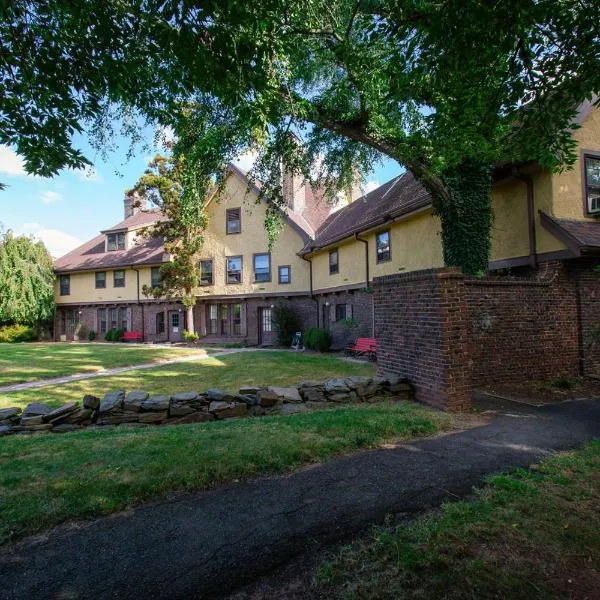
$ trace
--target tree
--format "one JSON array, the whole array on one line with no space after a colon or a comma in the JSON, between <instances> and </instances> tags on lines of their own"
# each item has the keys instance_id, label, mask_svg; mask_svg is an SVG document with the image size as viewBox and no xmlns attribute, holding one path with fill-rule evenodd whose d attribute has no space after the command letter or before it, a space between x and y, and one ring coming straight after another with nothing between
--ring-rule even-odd
<instances>
[{"instance_id":1,"label":"tree","mask_svg":"<svg viewBox=\"0 0 600 600\"><path fill-rule=\"evenodd\" d=\"M74 128L85 118L95 118L95 132L101 132L110 101L175 128L180 137L174 154L186 157L184 169L191 173L207 160L216 175L232 151L255 146L261 152L252 176L261 179L263 194L274 203L281 203L280 164L318 180L332 194L349 186L357 168L364 171L385 155L410 169L432 195L434 208L441 218L445 261L474 274L487 268L491 220L490 193L492 165L498 160L517 162L535 160L554 170L575 160L571 128L577 105L600 89L598 17L599 0L488 0L306 0L300 3L293 0L214 0L206 2L125 2L37 3L16 0L6 9L7 25L0 27L0 41L8 50L8 81L16 77L14 103L23 96L27 106L38 107L56 92L59 106L75 104L69 123ZM12 140L23 155L34 157L26 165L32 169L52 135L35 120L21 126L16 103L7 118ZM90 65L60 73L57 86L52 80L53 57L59 50L61 64L82 58L81 48L91 55ZM40 42L26 44L22 55L17 52L15 31ZM208 190L210 177L191 178L199 197ZM300 154L289 132L303 138L307 150ZM40 100L36 91L41 80L50 89Z\"/></svg>"},{"instance_id":2,"label":"tree","mask_svg":"<svg viewBox=\"0 0 600 600\"><path fill-rule=\"evenodd\" d=\"M161 238L164 242L165 251L170 255L170 261L163 264L160 269L160 286L153 288L144 285L143 293L155 297L180 298L187 310L187 327L190 332L194 333L193 307L196 301L194 290L199 284L199 263L203 240L202 233L207 223L207 218L203 208L203 203L193 204L183 192L184 180L184 172L182 160L158 155L149 164L148 168L128 194L138 194L160 210L164 216L163 220L158 220L151 226L140 230L144 237Z\"/></svg>"},{"instance_id":3,"label":"tree","mask_svg":"<svg viewBox=\"0 0 600 600\"><path fill-rule=\"evenodd\" d=\"M33 325L51 318L54 313L54 284L55 278L52 259L43 243L26 236L15 236L10 230L4 233L0 231L0 324L22 324Z\"/></svg>"}]
</instances>

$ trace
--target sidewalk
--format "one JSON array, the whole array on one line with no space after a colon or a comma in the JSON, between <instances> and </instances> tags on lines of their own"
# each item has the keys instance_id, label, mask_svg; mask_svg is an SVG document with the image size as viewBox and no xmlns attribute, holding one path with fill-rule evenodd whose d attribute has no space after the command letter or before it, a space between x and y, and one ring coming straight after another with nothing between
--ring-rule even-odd
<instances>
[{"instance_id":1,"label":"sidewalk","mask_svg":"<svg viewBox=\"0 0 600 600\"><path fill-rule=\"evenodd\" d=\"M417 515L448 500L464 497L485 475L528 466L550 452L572 448L600 435L600 399L571 402L539 408L507 403L486 406L499 409L483 427L341 458L282 477L267 477L138 507L118 515L88 522L62 526L47 534L0 548L0 579L3 599L34 598L219 598L239 585L252 581L304 552L351 536L391 514Z\"/></svg>"}]
</instances>

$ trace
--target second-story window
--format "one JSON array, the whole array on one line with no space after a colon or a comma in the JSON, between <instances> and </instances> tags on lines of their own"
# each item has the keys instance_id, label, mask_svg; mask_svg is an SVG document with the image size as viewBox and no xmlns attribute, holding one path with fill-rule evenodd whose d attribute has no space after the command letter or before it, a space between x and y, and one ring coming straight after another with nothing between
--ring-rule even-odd
<instances>
[{"instance_id":1,"label":"second-story window","mask_svg":"<svg viewBox=\"0 0 600 600\"><path fill-rule=\"evenodd\" d=\"M213 277L213 260L201 260L200 263L200 285L204 286L213 285L214 282Z\"/></svg>"},{"instance_id":2,"label":"second-story window","mask_svg":"<svg viewBox=\"0 0 600 600\"><path fill-rule=\"evenodd\" d=\"M66 296L70 295L70 275L61 275L60 278L60 295L62 296Z\"/></svg>"},{"instance_id":3,"label":"second-story window","mask_svg":"<svg viewBox=\"0 0 600 600\"><path fill-rule=\"evenodd\" d=\"M585 165L585 187L586 205L588 214L596 214L600 213L600 156L591 156L587 155L584 157Z\"/></svg>"},{"instance_id":4,"label":"second-story window","mask_svg":"<svg viewBox=\"0 0 600 600\"><path fill-rule=\"evenodd\" d=\"M288 265L282 265L278 267L278 280L279 284L289 284L291 281L291 267Z\"/></svg>"},{"instance_id":5,"label":"second-story window","mask_svg":"<svg viewBox=\"0 0 600 600\"><path fill-rule=\"evenodd\" d=\"M106 272L104 271L98 271L100 272L95 272L95 288L98 289L102 289L106 288Z\"/></svg>"},{"instance_id":6,"label":"second-story window","mask_svg":"<svg viewBox=\"0 0 600 600\"><path fill-rule=\"evenodd\" d=\"M125 271L123 270L117 270L113 271L113 286L114 288L118 288L125 287Z\"/></svg>"},{"instance_id":7,"label":"second-story window","mask_svg":"<svg viewBox=\"0 0 600 600\"><path fill-rule=\"evenodd\" d=\"M233 257L227 257L226 262L226 283L231 284L242 283L242 256L235 256Z\"/></svg>"},{"instance_id":8,"label":"second-story window","mask_svg":"<svg viewBox=\"0 0 600 600\"><path fill-rule=\"evenodd\" d=\"M152 267L151 270L151 286L152 288L156 288L160 287L161 282L160 273L160 267Z\"/></svg>"},{"instance_id":9,"label":"second-story window","mask_svg":"<svg viewBox=\"0 0 600 600\"><path fill-rule=\"evenodd\" d=\"M329 271L330 275L339 273L339 253L337 248L329 251Z\"/></svg>"},{"instance_id":10,"label":"second-story window","mask_svg":"<svg viewBox=\"0 0 600 600\"><path fill-rule=\"evenodd\" d=\"M254 278L255 282L266 282L271 281L270 254L266 253L259 254L254 254Z\"/></svg>"},{"instance_id":11,"label":"second-story window","mask_svg":"<svg viewBox=\"0 0 600 600\"><path fill-rule=\"evenodd\" d=\"M107 251L124 250L125 248L125 232L119 232L117 233L111 233L107 234Z\"/></svg>"},{"instance_id":12,"label":"second-story window","mask_svg":"<svg viewBox=\"0 0 600 600\"><path fill-rule=\"evenodd\" d=\"M231 208L226 210L226 234L236 234L241 232L241 208Z\"/></svg>"},{"instance_id":13,"label":"second-story window","mask_svg":"<svg viewBox=\"0 0 600 600\"><path fill-rule=\"evenodd\" d=\"M388 230L377 233L376 238L376 259L377 263L384 262L391 260L390 233L389 229Z\"/></svg>"}]
</instances>

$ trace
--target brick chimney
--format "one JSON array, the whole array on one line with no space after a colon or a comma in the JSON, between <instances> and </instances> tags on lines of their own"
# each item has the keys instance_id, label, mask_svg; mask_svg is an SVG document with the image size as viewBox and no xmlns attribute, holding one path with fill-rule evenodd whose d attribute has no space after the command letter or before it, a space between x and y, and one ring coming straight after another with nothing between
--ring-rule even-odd
<instances>
[{"instance_id":1,"label":"brick chimney","mask_svg":"<svg viewBox=\"0 0 600 600\"><path fill-rule=\"evenodd\" d=\"M143 198L135 191L126 193L124 200L124 218L126 219L136 214L141 210L145 208L145 202Z\"/></svg>"},{"instance_id":2,"label":"brick chimney","mask_svg":"<svg viewBox=\"0 0 600 600\"><path fill-rule=\"evenodd\" d=\"M305 188L306 182L303 176L299 174L295 174L289 171L284 169L282 176L282 192L288 208L293 211L301 214L305 208Z\"/></svg>"}]
</instances>

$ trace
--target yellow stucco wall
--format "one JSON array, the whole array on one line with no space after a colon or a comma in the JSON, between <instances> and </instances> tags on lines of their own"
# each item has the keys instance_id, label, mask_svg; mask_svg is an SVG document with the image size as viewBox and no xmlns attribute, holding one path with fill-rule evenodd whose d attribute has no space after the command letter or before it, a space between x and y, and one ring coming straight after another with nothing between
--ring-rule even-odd
<instances>
[{"instance_id":1,"label":"yellow stucco wall","mask_svg":"<svg viewBox=\"0 0 600 600\"><path fill-rule=\"evenodd\" d=\"M352 239L337 246L338 250L339 270L337 274L329 274L329 249L324 250L316 254L312 257L313 269L313 286L314 290L353 285L365 283L366 279L365 256L364 244L356 240Z\"/></svg>"},{"instance_id":2,"label":"yellow stucco wall","mask_svg":"<svg viewBox=\"0 0 600 600\"><path fill-rule=\"evenodd\" d=\"M575 131L573 137L578 143L578 158L571 169L557 174L552 174L552 184L554 192L552 211L555 216L561 218L594 220L585 216L582 179L582 158L584 151L600 152L600 109L595 108L583 123L581 128Z\"/></svg>"},{"instance_id":3,"label":"yellow stucco wall","mask_svg":"<svg viewBox=\"0 0 600 600\"><path fill-rule=\"evenodd\" d=\"M125 287L113 288L113 270L106 269L106 289L95 289L95 272L70 273L70 294L66 296L60 296L60 275L55 284L55 300L57 304L90 303L124 301L137 301L137 281L136 272L131 269L125 269ZM151 267L140 267L140 293L142 300L141 290L144 285L151 285Z\"/></svg>"},{"instance_id":4,"label":"yellow stucco wall","mask_svg":"<svg viewBox=\"0 0 600 600\"><path fill-rule=\"evenodd\" d=\"M271 282L254 283L253 258L254 253L266 253L268 249L268 239L264 224L266 206L264 202L256 202L257 197L254 192L247 193L246 184L233 174L228 180L225 189L219 201L212 201L209 205L208 210L210 221L204 236L202 259L212 259L214 285L200 287L197 291L199 297L218 295L307 292L310 287L310 272L308 263L296 255L304 245L303 237L286 222L271 251ZM242 284L225 284L226 257L242 255ZM241 233L227 235L225 226L227 209L241 207ZM291 284L278 284L278 265L291 265Z\"/></svg>"}]
</instances>

